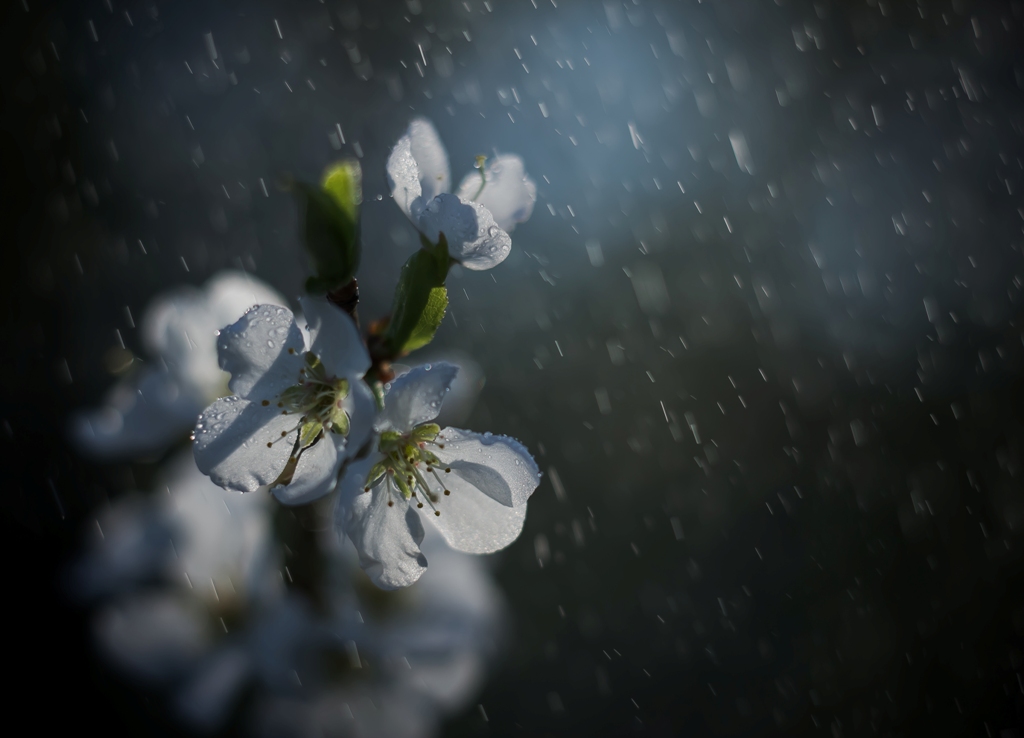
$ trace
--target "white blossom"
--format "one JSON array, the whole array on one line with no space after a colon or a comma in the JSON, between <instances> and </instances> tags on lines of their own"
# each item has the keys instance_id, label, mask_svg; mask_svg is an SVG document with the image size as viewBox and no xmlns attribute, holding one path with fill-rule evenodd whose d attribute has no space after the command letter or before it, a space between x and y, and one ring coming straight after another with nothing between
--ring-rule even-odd
<instances>
[{"instance_id":1,"label":"white blossom","mask_svg":"<svg viewBox=\"0 0 1024 738\"><path fill-rule=\"evenodd\" d=\"M289 504L304 504L330 493L336 487L338 471L347 458L357 452L370 433L375 409L372 394L362 377L370 365L370 358L351 317L323 298L299 298L308 324L308 343L289 309L259 304L220 333L217 343L221 367L231 373L229 388L236 394L216 400L203 412L195 426L194 450L197 466L219 486L249 493L269 484L277 500Z\"/></svg>"},{"instance_id":2,"label":"white blossom","mask_svg":"<svg viewBox=\"0 0 1024 738\"><path fill-rule=\"evenodd\" d=\"M390 154L387 163L388 180L394 200L422 234L433 243L437 243L442 232L445 236L450 256L472 271L489 269L504 261L511 249L510 233L517 224L530 218L537 195L535 184L526 176L523 161L516 155L498 155L485 165L485 157L477 157L477 169L465 176L455 194L450 194L450 172L447 154L433 125L425 118L415 118Z\"/></svg>"},{"instance_id":3,"label":"white blossom","mask_svg":"<svg viewBox=\"0 0 1024 738\"><path fill-rule=\"evenodd\" d=\"M342 479L337 509L337 526L353 541L362 565L376 585L388 590L407 586L418 580L428 565L421 546L425 533L421 515L427 518L454 549L469 553L490 553L506 547L518 537L524 524L528 499L540 482L539 470L531 455L517 440L508 437L440 427L430 421L436 418L457 370L449 364L419 366L393 381L386 392L384 408L376 420L372 453L350 463Z\"/></svg>"},{"instance_id":4,"label":"white blossom","mask_svg":"<svg viewBox=\"0 0 1024 738\"><path fill-rule=\"evenodd\" d=\"M136 368L110 390L100 407L78 413L71 420L71 435L82 450L98 458L117 458L159 452L193 427L197 416L208 403L226 393L228 376L219 368L216 357L216 335L220 328L234 321L256 303L286 305L284 298L257 279L243 272L223 271L214 276L201 288L189 286L178 287L155 298L143 313L139 326L144 347L153 361L147 364L135 359Z\"/></svg>"},{"instance_id":5,"label":"white blossom","mask_svg":"<svg viewBox=\"0 0 1024 738\"><path fill-rule=\"evenodd\" d=\"M380 738L418 738L435 734L442 716L467 705L482 682L501 626L501 598L481 561L450 550L437 535L423 543L440 570L424 584L399 596L380 592L364 577L348 547L341 547L332 534L319 538L328 564L325 606L315 611L301 595L288 591L271 530L270 497L224 491L199 472L190 456L177 457L151 497L132 495L113 504L90 529L92 545L70 571L72 588L79 596L104 600L94 616L93 629L101 654L126 676L161 692L185 725L204 730L219 730L237 708L246 707L239 724L251 735L302 738L338 734ZM246 688L253 690L253 701L240 700Z\"/></svg>"}]
</instances>

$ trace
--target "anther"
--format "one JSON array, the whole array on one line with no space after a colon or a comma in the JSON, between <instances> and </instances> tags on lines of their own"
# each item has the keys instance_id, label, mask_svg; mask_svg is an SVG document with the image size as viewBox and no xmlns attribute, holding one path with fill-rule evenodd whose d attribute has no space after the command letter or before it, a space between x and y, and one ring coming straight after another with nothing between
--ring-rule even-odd
<instances>
[{"instance_id":1,"label":"anther","mask_svg":"<svg viewBox=\"0 0 1024 738\"><path fill-rule=\"evenodd\" d=\"M451 495L450 494L450 490L446 489L444 491L444 495L447 496Z\"/></svg>"},{"instance_id":2,"label":"anther","mask_svg":"<svg viewBox=\"0 0 1024 738\"><path fill-rule=\"evenodd\" d=\"M441 514L439 510L437 511L435 511L435 516L440 516Z\"/></svg>"},{"instance_id":3,"label":"anther","mask_svg":"<svg viewBox=\"0 0 1024 738\"><path fill-rule=\"evenodd\" d=\"M394 506L394 502L390 500L388 502L388 506L391 507L393 507Z\"/></svg>"},{"instance_id":4,"label":"anther","mask_svg":"<svg viewBox=\"0 0 1024 738\"><path fill-rule=\"evenodd\" d=\"M266 444L268 448L272 448L273 444L272 442L269 442Z\"/></svg>"},{"instance_id":5,"label":"anther","mask_svg":"<svg viewBox=\"0 0 1024 738\"><path fill-rule=\"evenodd\" d=\"M418 503L417 506L417 508L421 508L423 507L423 503Z\"/></svg>"},{"instance_id":6,"label":"anther","mask_svg":"<svg viewBox=\"0 0 1024 738\"><path fill-rule=\"evenodd\" d=\"M265 407L269 405L270 404L268 400L263 400L261 404Z\"/></svg>"}]
</instances>

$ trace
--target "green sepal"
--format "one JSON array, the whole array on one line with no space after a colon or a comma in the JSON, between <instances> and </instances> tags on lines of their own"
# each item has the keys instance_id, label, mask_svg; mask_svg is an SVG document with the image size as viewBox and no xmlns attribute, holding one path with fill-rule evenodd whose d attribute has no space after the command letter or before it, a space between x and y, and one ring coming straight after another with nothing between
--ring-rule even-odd
<instances>
[{"instance_id":1,"label":"green sepal","mask_svg":"<svg viewBox=\"0 0 1024 738\"><path fill-rule=\"evenodd\" d=\"M354 160L344 160L328 167L319 186L296 182L296 189L305 202L305 220L304 237L306 249L310 256L314 273L306 282L306 291L312 293L325 293L351 282L358 268L361 254L359 227L359 206L362 198L360 165Z\"/></svg>"},{"instance_id":2,"label":"green sepal","mask_svg":"<svg viewBox=\"0 0 1024 738\"><path fill-rule=\"evenodd\" d=\"M440 426L435 423L427 423L419 426L414 429L411 434L411 439L415 442L421 442L432 441L436 438L440 431Z\"/></svg>"},{"instance_id":3,"label":"green sepal","mask_svg":"<svg viewBox=\"0 0 1024 738\"><path fill-rule=\"evenodd\" d=\"M313 444L323 429L323 425L318 421L314 420L303 422L300 432L300 448L306 448Z\"/></svg>"},{"instance_id":4,"label":"green sepal","mask_svg":"<svg viewBox=\"0 0 1024 738\"><path fill-rule=\"evenodd\" d=\"M397 486L406 500L410 499L412 496L412 489L409 485L407 479L400 473L396 473L393 478Z\"/></svg>"},{"instance_id":5,"label":"green sepal","mask_svg":"<svg viewBox=\"0 0 1024 738\"><path fill-rule=\"evenodd\" d=\"M446 239L442 233L436 246L421 236L423 248L411 256L403 267L395 294L390 322L383 337L391 356L400 357L426 345L432 340L446 313L448 298L445 283L450 263Z\"/></svg>"},{"instance_id":6,"label":"green sepal","mask_svg":"<svg viewBox=\"0 0 1024 738\"><path fill-rule=\"evenodd\" d=\"M364 486L367 488L373 487L388 470L387 466L382 460L373 466L367 476L366 482Z\"/></svg>"},{"instance_id":7,"label":"green sepal","mask_svg":"<svg viewBox=\"0 0 1024 738\"><path fill-rule=\"evenodd\" d=\"M350 429L350 419L347 413L335 403L332 408L330 418L332 425L331 431L343 436L347 436Z\"/></svg>"}]
</instances>

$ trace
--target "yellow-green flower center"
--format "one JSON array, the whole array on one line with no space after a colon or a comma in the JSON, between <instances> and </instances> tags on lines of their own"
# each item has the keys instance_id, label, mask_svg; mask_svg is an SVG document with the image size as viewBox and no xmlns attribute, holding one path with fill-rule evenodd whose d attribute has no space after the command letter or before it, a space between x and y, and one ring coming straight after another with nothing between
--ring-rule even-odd
<instances>
[{"instance_id":1,"label":"yellow-green flower center","mask_svg":"<svg viewBox=\"0 0 1024 738\"><path fill-rule=\"evenodd\" d=\"M380 435L378 450L383 456L371 469L368 475L364 491L385 483L389 491L399 493L406 501L416 497L417 507L422 508L425 503L430 505L439 517L440 511L436 509L442 495L451 494L440 475L451 472L431 449L444 449L443 438L439 436L440 428L436 423L427 423L418 426L407 433L387 430ZM393 506L393 500L387 503Z\"/></svg>"},{"instance_id":2,"label":"yellow-green flower center","mask_svg":"<svg viewBox=\"0 0 1024 738\"><path fill-rule=\"evenodd\" d=\"M342 378L329 377L318 357L310 351L305 356L305 364L299 373L299 382L283 391L277 399L277 405L285 415L294 414L300 415L298 427L299 433L299 448L305 448L311 445L325 432L333 432L347 437L350 426L350 419L343 403L350 391L348 380ZM268 405L270 401L264 400L263 404Z\"/></svg>"}]
</instances>

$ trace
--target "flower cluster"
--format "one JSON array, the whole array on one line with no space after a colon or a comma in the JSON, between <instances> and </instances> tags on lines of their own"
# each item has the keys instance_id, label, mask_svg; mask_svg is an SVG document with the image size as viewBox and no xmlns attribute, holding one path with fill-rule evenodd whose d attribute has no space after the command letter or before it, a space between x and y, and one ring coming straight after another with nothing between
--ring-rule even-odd
<instances>
[{"instance_id":1,"label":"flower cluster","mask_svg":"<svg viewBox=\"0 0 1024 738\"><path fill-rule=\"evenodd\" d=\"M390 315L359 331L358 294L360 171L355 161L330 167L320 186L295 184L306 205L305 245L314 267L297 315L275 291L242 272L219 273L202 288L185 288L157 298L140 321L150 362L135 356L101 407L76 414L69 431L82 450L101 459L158 457L191 427L192 453L171 455L154 494L128 494L97 515L88 551L69 568L68 589L81 601L98 604L93 630L104 656L132 678L163 691L172 712L190 726L213 731L229 723L257 736L419 736L432 734L443 714L464 705L478 685L500 630L499 595L476 554L497 551L518 538L540 473L529 452L515 439L442 426L445 417L464 416L483 380L467 358L468 380L455 364L437 360L398 374L396 361L430 343L446 312L448 269L457 262L472 270L494 267L510 254L512 227L529 217L537 192L516 156L481 157L455 194L447 194L448 162L436 132L426 120L416 119L390 155L387 166L394 198L420 231L422 248L403 267ZM453 386L459 409L441 407ZM429 555L434 573L410 589L426 570Z\"/></svg>"},{"instance_id":2,"label":"flower cluster","mask_svg":"<svg viewBox=\"0 0 1024 738\"><path fill-rule=\"evenodd\" d=\"M470 553L489 553L503 548L520 536L528 499L539 483L539 470L529 452L514 438L441 427L433 422L457 373L450 364L424 365L385 384L392 360L430 340L442 317L447 300L443 274L438 278L438 256L445 274L451 261L479 271L503 262L512 247L508 231L531 214L537 191L517 156L498 156L489 166L479 156L477 173L466 176L455 195L445 192L450 174L447 155L432 124L417 118L389 156L387 168L394 199L423 235L425 260L410 259L396 294L396 307L385 333L361 339L352 313L327 296L299 299L309 327L304 334L289 309L260 304L220 332L217 345L221 367L230 373L232 395L216 400L202 413L195 428L195 457L199 468L221 487L250 493L266 485L280 503L299 506L334 494L338 529L356 546L361 564L377 585L390 590L411 585L425 572L423 516L431 522L454 549ZM418 291L428 294L422 305L413 300ZM440 316L431 302L440 293ZM372 353L366 345L383 347Z\"/></svg>"}]
</instances>

